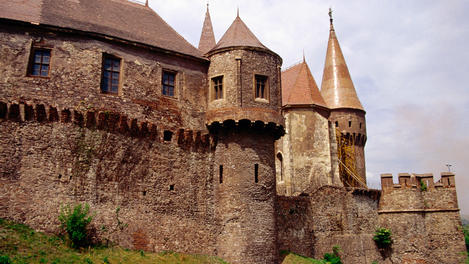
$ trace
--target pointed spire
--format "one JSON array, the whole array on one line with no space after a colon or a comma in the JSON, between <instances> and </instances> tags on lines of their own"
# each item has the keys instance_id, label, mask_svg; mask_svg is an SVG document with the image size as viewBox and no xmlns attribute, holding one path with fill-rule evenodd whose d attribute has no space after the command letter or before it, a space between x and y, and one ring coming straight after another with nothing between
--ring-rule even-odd
<instances>
[{"instance_id":1,"label":"pointed spire","mask_svg":"<svg viewBox=\"0 0 469 264\"><path fill-rule=\"evenodd\" d=\"M209 4L207 1L207 8L204 22L202 30L198 48L201 51L205 54L209 51L216 45L214 33L210 16L209 9Z\"/></svg>"},{"instance_id":2,"label":"pointed spire","mask_svg":"<svg viewBox=\"0 0 469 264\"><path fill-rule=\"evenodd\" d=\"M293 66L282 72L281 78L282 82L282 105L317 105L327 107L325 102L320 93L317 85L305 60L298 64Z\"/></svg>"},{"instance_id":3,"label":"pointed spire","mask_svg":"<svg viewBox=\"0 0 469 264\"><path fill-rule=\"evenodd\" d=\"M363 107L358 97L342 52L333 27L332 20L332 9L329 13L331 25L327 51L323 76L321 90L322 95L329 108L333 109L340 108L349 108L362 110L364 111Z\"/></svg>"},{"instance_id":4,"label":"pointed spire","mask_svg":"<svg viewBox=\"0 0 469 264\"><path fill-rule=\"evenodd\" d=\"M269 49L263 45L251 31L241 19L238 15L234 21L217 44L213 49L217 49L231 47L237 47L242 46L255 47L260 48Z\"/></svg>"}]
</instances>

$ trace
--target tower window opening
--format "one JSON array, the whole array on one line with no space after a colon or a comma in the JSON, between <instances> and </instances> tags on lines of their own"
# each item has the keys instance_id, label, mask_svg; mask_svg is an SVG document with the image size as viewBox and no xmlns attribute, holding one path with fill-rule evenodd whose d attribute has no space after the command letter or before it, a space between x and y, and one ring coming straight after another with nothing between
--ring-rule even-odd
<instances>
[{"instance_id":1,"label":"tower window opening","mask_svg":"<svg viewBox=\"0 0 469 264\"><path fill-rule=\"evenodd\" d=\"M360 130L362 127L362 123L360 123L359 126Z\"/></svg>"},{"instance_id":2,"label":"tower window opening","mask_svg":"<svg viewBox=\"0 0 469 264\"><path fill-rule=\"evenodd\" d=\"M254 170L255 174L254 172L255 176L254 174L255 178L255 183L258 183L258 178L259 166L260 165L256 164L254 166Z\"/></svg>"},{"instance_id":3,"label":"tower window opening","mask_svg":"<svg viewBox=\"0 0 469 264\"><path fill-rule=\"evenodd\" d=\"M268 91L267 80L267 76L259 75L255 75L255 98L267 99Z\"/></svg>"},{"instance_id":4,"label":"tower window opening","mask_svg":"<svg viewBox=\"0 0 469 264\"><path fill-rule=\"evenodd\" d=\"M31 55L30 64L28 71L28 75L31 76L44 77L48 77L49 75L50 64L51 50L49 49L41 49L33 48Z\"/></svg>"},{"instance_id":5,"label":"tower window opening","mask_svg":"<svg viewBox=\"0 0 469 264\"><path fill-rule=\"evenodd\" d=\"M338 121L336 121L335 124L336 127L340 126L339 125Z\"/></svg>"},{"instance_id":6,"label":"tower window opening","mask_svg":"<svg viewBox=\"0 0 469 264\"><path fill-rule=\"evenodd\" d=\"M170 192L171 191L174 191L174 186L175 188L174 184L171 184L169 187Z\"/></svg>"},{"instance_id":7,"label":"tower window opening","mask_svg":"<svg viewBox=\"0 0 469 264\"><path fill-rule=\"evenodd\" d=\"M174 72L164 71L163 70L162 87L162 94L164 95L173 97L174 95L175 87L175 83L176 75Z\"/></svg>"},{"instance_id":8,"label":"tower window opening","mask_svg":"<svg viewBox=\"0 0 469 264\"><path fill-rule=\"evenodd\" d=\"M352 124L352 121L351 122L350 120L348 124L350 128Z\"/></svg>"},{"instance_id":9,"label":"tower window opening","mask_svg":"<svg viewBox=\"0 0 469 264\"><path fill-rule=\"evenodd\" d=\"M219 165L219 183L222 184L223 182L223 165Z\"/></svg>"},{"instance_id":10,"label":"tower window opening","mask_svg":"<svg viewBox=\"0 0 469 264\"><path fill-rule=\"evenodd\" d=\"M213 96L213 100L222 99L223 99L223 76L220 76L212 78Z\"/></svg>"},{"instance_id":11,"label":"tower window opening","mask_svg":"<svg viewBox=\"0 0 469 264\"><path fill-rule=\"evenodd\" d=\"M163 136L164 141L171 141L172 137L172 133L173 134L171 131L165 130Z\"/></svg>"},{"instance_id":12,"label":"tower window opening","mask_svg":"<svg viewBox=\"0 0 469 264\"><path fill-rule=\"evenodd\" d=\"M120 76L121 64L121 59L111 55L105 54L104 53L103 58L102 78L101 85L101 91L104 93L110 93L117 94L118 92Z\"/></svg>"},{"instance_id":13,"label":"tower window opening","mask_svg":"<svg viewBox=\"0 0 469 264\"><path fill-rule=\"evenodd\" d=\"M280 152L277 154L278 166L279 172L278 170L279 176L279 181L284 181L283 170L283 158L281 153Z\"/></svg>"}]
</instances>

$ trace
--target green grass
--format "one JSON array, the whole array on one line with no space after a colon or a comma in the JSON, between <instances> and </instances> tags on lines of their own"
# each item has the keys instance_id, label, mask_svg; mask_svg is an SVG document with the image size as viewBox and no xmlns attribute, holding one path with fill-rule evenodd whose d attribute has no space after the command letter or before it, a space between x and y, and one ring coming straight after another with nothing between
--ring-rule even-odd
<instances>
[{"instance_id":1,"label":"green grass","mask_svg":"<svg viewBox=\"0 0 469 264\"><path fill-rule=\"evenodd\" d=\"M282 257L286 257L283 260L282 264L325 264L328 263L322 260L317 260L303 256L290 252L286 251L282 251L281 254Z\"/></svg>"},{"instance_id":2,"label":"green grass","mask_svg":"<svg viewBox=\"0 0 469 264\"><path fill-rule=\"evenodd\" d=\"M25 225L2 219L0 219L0 263L4 264L8 258L14 264L33 263L62 264L70 264L74 263L81 264L97 264L108 263L112 264L125 263L139 263L143 264L150 263L184 264L207 263L220 264L227 263L216 257L200 255L191 255L171 252L153 253L124 249L119 247L103 248L91 248L84 250L78 250L71 248L59 237L38 232Z\"/></svg>"}]
</instances>

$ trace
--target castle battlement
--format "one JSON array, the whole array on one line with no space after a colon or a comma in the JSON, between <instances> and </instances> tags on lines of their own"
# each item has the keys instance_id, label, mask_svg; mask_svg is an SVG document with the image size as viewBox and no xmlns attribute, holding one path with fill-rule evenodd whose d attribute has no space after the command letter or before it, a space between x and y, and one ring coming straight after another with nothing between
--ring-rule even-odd
<instances>
[{"instance_id":1,"label":"castle battlement","mask_svg":"<svg viewBox=\"0 0 469 264\"><path fill-rule=\"evenodd\" d=\"M40 103L34 104L30 104L23 102L18 103L14 102L9 103L0 101L0 119L6 119L15 122L29 122L50 123L55 122L70 123L83 128L102 130L112 133L118 133L137 138L147 138L159 142L167 142L174 143L186 150L201 152L213 150L216 144L216 138L212 137L205 131L196 131L182 128L175 131L153 123L128 117L121 113L105 110L88 110L84 111L76 109L57 109L57 107Z\"/></svg>"},{"instance_id":2,"label":"castle battlement","mask_svg":"<svg viewBox=\"0 0 469 264\"><path fill-rule=\"evenodd\" d=\"M442 172L440 181L434 182L434 177L432 173L417 174L401 173L398 174L398 183L393 183L393 175L386 173L381 175L381 187L383 191L390 191L398 189L414 189L419 190L422 183L424 184L426 190L431 190L443 188L455 188L455 174L451 172Z\"/></svg>"}]
</instances>

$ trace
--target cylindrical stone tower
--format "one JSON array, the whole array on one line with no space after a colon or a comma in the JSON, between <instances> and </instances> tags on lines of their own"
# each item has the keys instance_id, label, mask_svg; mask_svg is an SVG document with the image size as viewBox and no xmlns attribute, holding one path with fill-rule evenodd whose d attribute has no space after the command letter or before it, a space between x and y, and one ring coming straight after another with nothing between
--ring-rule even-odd
<instances>
[{"instance_id":1,"label":"cylindrical stone tower","mask_svg":"<svg viewBox=\"0 0 469 264\"><path fill-rule=\"evenodd\" d=\"M214 157L215 190L217 205L216 213L220 228L217 240L217 254L230 263L277 263L278 258L276 218L275 208L276 190L274 141L283 134L283 119L280 113L281 102L280 81L281 58L261 44L238 16L219 42L207 55L210 60L208 75L209 81L209 98L206 122L211 134L218 139Z\"/></svg>"},{"instance_id":2,"label":"cylindrical stone tower","mask_svg":"<svg viewBox=\"0 0 469 264\"><path fill-rule=\"evenodd\" d=\"M355 175L366 185L366 173L364 151L364 147L367 139L366 128L365 111L358 97L336 35L333 25L331 15L330 24L330 32L321 89L321 93L327 105L331 110L331 114L329 119L339 131L347 143L353 146L355 163L355 169L358 175Z\"/></svg>"}]
</instances>

